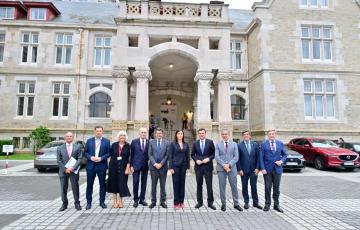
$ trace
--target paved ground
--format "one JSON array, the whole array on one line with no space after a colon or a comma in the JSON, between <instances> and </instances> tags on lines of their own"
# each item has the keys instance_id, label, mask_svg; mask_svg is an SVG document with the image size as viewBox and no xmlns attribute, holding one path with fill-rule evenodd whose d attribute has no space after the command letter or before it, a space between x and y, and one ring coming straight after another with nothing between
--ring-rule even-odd
<instances>
[{"instance_id":1,"label":"paved ground","mask_svg":"<svg viewBox=\"0 0 360 230\"><path fill-rule=\"evenodd\" d=\"M56 170L40 173L33 169L32 162L10 163L8 174L0 174L0 229L7 229L161 229L360 229L358 220L360 215L360 169L353 172L344 172L340 170L320 171L309 167L301 173L287 173L283 174L281 189L281 204L286 213L281 214L272 210L267 213L251 207L243 212L239 212L233 209L229 185L227 189L228 205L226 213L220 212L219 190L217 176L214 176L214 193L218 210L214 211L205 207L199 210L194 208L196 201L196 184L194 175L188 175L186 180L186 208L179 210L174 210L171 206L173 197L171 175L167 179L167 196L168 210L157 207L151 210L147 207L140 206L136 209L132 207L132 198L125 199L123 209L115 209L111 207L112 201L112 194L107 194L108 209L99 209L97 201L99 185L95 184L93 209L89 210L76 211L71 204L65 212L58 212L61 202L59 195L59 182ZM85 205L86 173L82 169L80 179L81 205ZM264 191L262 175L260 176L258 186L260 201L264 205ZM148 183L147 198L149 203L150 187ZM241 194L241 184L239 178L238 183L239 193ZM70 203L72 199L72 194L70 190L68 195ZM132 181L129 177L129 187L132 191ZM204 195L206 190L204 186Z\"/></svg>"}]
</instances>

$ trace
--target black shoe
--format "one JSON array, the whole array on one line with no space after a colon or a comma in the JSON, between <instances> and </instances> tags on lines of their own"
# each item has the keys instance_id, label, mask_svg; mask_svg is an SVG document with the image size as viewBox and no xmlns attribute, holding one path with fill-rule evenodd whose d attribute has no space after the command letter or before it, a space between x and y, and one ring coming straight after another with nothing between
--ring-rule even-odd
<instances>
[{"instance_id":1,"label":"black shoe","mask_svg":"<svg viewBox=\"0 0 360 230\"><path fill-rule=\"evenodd\" d=\"M134 201L133 207L136 208L138 207L138 201Z\"/></svg>"},{"instance_id":2,"label":"black shoe","mask_svg":"<svg viewBox=\"0 0 360 230\"><path fill-rule=\"evenodd\" d=\"M279 205L275 205L277 206L274 206L274 210L279 211L277 212L283 213L284 212L282 208L281 209Z\"/></svg>"},{"instance_id":3,"label":"black shoe","mask_svg":"<svg viewBox=\"0 0 360 230\"><path fill-rule=\"evenodd\" d=\"M59 211L63 211L67 209L67 205L63 204L59 210Z\"/></svg>"},{"instance_id":4,"label":"black shoe","mask_svg":"<svg viewBox=\"0 0 360 230\"><path fill-rule=\"evenodd\" d=\"M107 207L108 206L104 203L101 203L100 206L101 208L106 209Z\"/></svg>"},{"instance_id":5,"label":"black shoe","mask_svg":"<svg viewBox=\"0 0 360 230\"><path fill-rule=\"evenodd\" d=\"M249 209L249 204L247 203L244 204L244 209Z\"/></svg>"},{"instance_id":6,"label":"black shoe","mask_svg":"<svg viewBox=\"0 0 360 230\"><path fill-rule=\"evenodd\" d=\"M216 207L212 204L208 204L208 207L212 209L212 210L216 210Z\"/></svg>"},{"instance_id":7,"label":"black shoe","mask_svg":"<svg viewBox=\"0 0 360 230\"><path fill-rule=\"evenodd\" d=\"M159 205L162 207L166 209L167 207L167 205L163 202Z\"/></svg>"},{"instance_id":8,"label":"black shoe","mask_svg":"<svg viewBox=\"0 0 360 230\"><path fill-rule=\"evenodd\" d=\"M234 208L235 209L239 211L243 211L243 209L239 206L241 205L235 205Z\"/></svg>"},{"instance_id":9,"label":"black shoe","mask_svg":"<svg viewBox=\"0 0 360 230\"><path fill-rule=\"evenodd\" d=\"M141 201L138 203L144 206L148 206L147 202L145 201Z\"/></svg>"},{"instance_id":10,"label":"black shoe","mask_svg":"<svg viewBox=\"0 0 360 230\"><path fill-rule=\"evenodd\" d=\"M253 206L254 208L263 209L263 207L262 206L258 204L254 204Z\"/></svg>"},{"instance_id":11,"label":"black shoe","mask_svg":"<svg viewBox=\"0 0 360 230\"><path fill-rule=\"evenodd\" d=\"M157 205L155 203L151 203L149 207L151 209L155 207Z\"/></svg>"},{"instance_id":12,"label":"black shoe","mask_svg":"<svg viewBox=\"0 0 360 230\"><path fill-rule=\"evenodd\" d=\"M197 203L195 206L196 210L197 209L203 206L203 204L201 203Z\"/></svg>"},{"instance_id":13,"label":"black shoe","mask_svg":"<svg viewBox=\"0 0 360 230\"><path fill-rule=\"evenodd\" d=\"M86 211L87 210L91 209L91 204L87 203L86 207Z\"/></svg>"},{"instance_id":14,"label":"black shoe","mask_svg":"<svg viewBox=\"0 0 360 230\"><path fill-rule=\"evenodd\" d=\"M226 205L222 204L224 205L221 205L221 211L225 212L226 210Z\"/></svg>"},{"instance_id":15,"label":"black shoe","mask_svg":"<svg viewBox=\"0 0 360 230\"><path fill-rule=\"evenodd\" d=\"M76 204L75 205L75 209L79 211L82 210L82 209L79 203L78 203Z\"/></svg>"},{"instance_id":16,"label":"black shoe","mask_svg":"<svg viewBox=\"0 0 360 230\"><path fill-rule=\"evenodd\" d=\"M265 205L264 209L262 210L266 212L270 210L270 206L269 205Z\"/></svg>"}]
</instances>

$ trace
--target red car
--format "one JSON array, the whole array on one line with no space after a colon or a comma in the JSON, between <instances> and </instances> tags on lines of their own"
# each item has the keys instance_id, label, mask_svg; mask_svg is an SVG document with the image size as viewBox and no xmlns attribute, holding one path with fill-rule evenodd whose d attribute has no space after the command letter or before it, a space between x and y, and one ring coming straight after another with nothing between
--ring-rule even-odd
<instances>
[{"instance_id":1,"label":"red car","mask_svg":"<svg viewBox=\"0 0 360 230\"><path fill-rule=\"evenodd\" d=\"M352 170L357 167L360 167L360 164L358 160L358 154L350 150L338 147L333 141L325 139L317 138L295 138L290 141L288 145L290 149L298 152L303 155L307 163L313 163L317 169L322 170L326 168L335 167L340 168L344 168L348 170Z\"/></svg>"}]
</instances>

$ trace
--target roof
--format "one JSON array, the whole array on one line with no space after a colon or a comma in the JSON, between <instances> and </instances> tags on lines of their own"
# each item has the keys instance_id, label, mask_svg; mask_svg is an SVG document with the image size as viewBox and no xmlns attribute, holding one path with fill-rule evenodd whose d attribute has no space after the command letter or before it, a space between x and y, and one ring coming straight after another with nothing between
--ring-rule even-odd
<instances>
[{"instance_id":1,"label":"roof","mask_svg":"<svg viewBox=\"0 0 360 230\"><path fill-rule=\"evenodd\" d=\"M251 10L230 9L229 9L228 13L229 15L229 20L234 23L233 25L234 29L239 30L243 30L247 29L250 24L255 17L254 12Z\"/></svg>"}]
</instances>

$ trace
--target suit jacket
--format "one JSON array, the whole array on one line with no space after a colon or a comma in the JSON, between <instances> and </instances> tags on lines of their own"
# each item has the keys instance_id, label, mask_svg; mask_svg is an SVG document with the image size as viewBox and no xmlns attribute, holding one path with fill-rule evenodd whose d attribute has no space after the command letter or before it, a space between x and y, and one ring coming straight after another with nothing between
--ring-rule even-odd
<instances>
[{"instance_id":1,"label":"suit jacket","mask_svg":"<svg viewBox=\"0 0 360 230\"><path fill-rule=\"evenodd\" d=\"M205 139L205 142L204 153L201 152L200 144L200 140L198 140L193 143L191 157L195 162L195 170L201 167L204 167L206 171L213 171L213 160L215 156L215 147L213 141L209 139ZM206 158L209 158L210 161L208 163L199 165L196 164L196 160L202 160Z\"/></svg>"},{"instance_id":2,"label":"suit jacket","mask_svg":"<svg viewBox=\"0 0 360 230\"><path fill-rule=\"evenodd\" d=\"M100 162L93 162L91 159L92 156L95 156L95 137L92 137L87 140L85 147L85 155L88 160L87 161L86 169L89 170L94 170L96 169L101 170L105 170L108 168L107 159L109 158L110 154L110 141L102 136L100 147L99 154L98 156L102 158Z\"/></svg>"},{"instance_id":3,"label":"suit jacket","mask_svg":"<svg viewBox=\"0 0 360 230\"><path fill-rule=\"evenodd\" d=\"M275 161L281 160L284 164L286 161L286 152L284 146L284 145L281 141L275 140L276 147L276 151L272 151L271 149L269 140L265 140L261 145L260 158L260 169L263 170L265 169L268 173L271 173L274 168L276 174L280 174L284 171L283 170L282 166L276 166Z\"/></svg>"},{"instance_id":4,"label":"suit jacket","mask_svg":"<svg viewBox=\"0 0 360 230\"><path fill-rule=\"evenodd\" d=\"M160 158L160 162L157 162L157 141L156 139L152 139L149 144L148 155L150 161L149 166L150 170L157 170L153 165L156 163L160 163L162 164L162 168L161 166L160 170L168 170L168 157L170 149L170 142L164 139L162 139L161 145Z\"/></svg>"},{"instance_id":5,"label":"suit jacket","mask_svg":"<svg viewBox=\"0 0 360 230\"><path fill-rule=\"evenodd\" d=\"M62 177L66 175L65 172L65 166L66 164L70 159L68 155L67 150L66 144L67 143L63 144L57 148L57 160L59 168L59 176ZM81 160L83 156L81 149L79 145L73 143L72 146L72 152L71 157L75 158L77 161L74 167L74 170L77 170L78 167L80 167Z\"/></svg>"},{"instance_id":6,"label":"suit jacket","mask_svg":"<svg viewBox=\"0 0 360 230\"><path fill-rule=\"evenodd\" d=\"M149 141L147 138L145 141L144 151L141 150L141 147L140 138L135 138L137 139L132 140L131 145L131 150L130 163L134 170L139 170L143 168L144 167L148 168L148 159L149 161L148 155Z\"/></svg>"},{"instance_id":7,"label":"suit jacket","mask_svg":"<svg viewBox=\"0 0 360 230\"><path fill-rule=\"evenodd\" d=\"M216 170L219 171L224 171L223 166L225 164L229 164L231 168L232 172L233 170L237 170L236 164L239 158L237 144L234 142L229 140L228 143L228 148L225 152L224 141L220 141L216 146L215 151L215 159L217 163Z\"/></svg>"},{"instance_id":8,"label":"suit jacket","mask_svg":"<svg viewBox=\"0 0 360 230\"><path fill-rule=\"evenodd\" d=\"M189 147L188 143L185 142L183 145L183 149L181 149L179 144L176 142L172 142L170 146L170 153L168 158L169 160L169 167L170 169L174 169L174 167L184 166L188 169L190 169L190 160Z\"/></svg>"},{"instance_id":9,"label":"suit jacket","mask_svg":"<svg viewBox=\"0 0 360 230\"><path fill-rule=\"evenodd\" d=\"M250 155L248 152L244 141L243 141L238 144L239 158L239 159L237 163L237 170L240 171L242 170L245 174L248 174L255 171L255 169L259 169L260 167L260 150L259 146L256 142L252 141L250 141Z\"/></svg>"}]
</instances>

